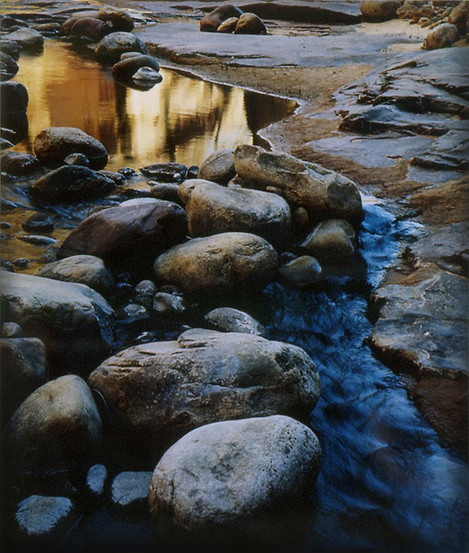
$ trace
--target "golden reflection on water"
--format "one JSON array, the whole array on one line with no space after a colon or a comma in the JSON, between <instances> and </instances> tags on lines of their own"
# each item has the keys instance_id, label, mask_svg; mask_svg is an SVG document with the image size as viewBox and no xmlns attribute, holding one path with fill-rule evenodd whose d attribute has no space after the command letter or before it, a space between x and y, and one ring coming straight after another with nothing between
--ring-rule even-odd
<instances>
[{"instance_id":1,"label":"golden reflection on water","mask_svg":"<svg viewBox=\"0 0 469 553\"><path fill-rule=\"evenodd\" d=\"M106 147L110 155L108 168L115 169L127 165L138 167L151 163L175 161L189 165L198 165L215 150L252 142L255 131L292 113L296 106L295 102L266 96L236 88L221 86L162 69L163 82L148 91L134 90L114 81L110 68L103 68L96 61L75 54L70 45L49 40L40 56L21 56L19 64L21 69L15 78L27 87L30 97L28 109L29 131L28 138L17 148L32 151L33 138L43 129L50 126L75 126L100 140Z\"/></svg>"}]
</instances>

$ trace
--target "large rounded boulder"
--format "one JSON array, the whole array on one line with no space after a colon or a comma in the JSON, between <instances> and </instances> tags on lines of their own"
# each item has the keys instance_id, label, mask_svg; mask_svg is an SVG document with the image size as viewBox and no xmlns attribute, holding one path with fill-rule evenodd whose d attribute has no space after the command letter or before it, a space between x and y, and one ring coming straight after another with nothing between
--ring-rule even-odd
<instances>
[{"instance_id":1,"label":"large rounded boulder","mask_svg":"<svg viewBox=\"0 0 469 553\"><path fill-rule=\"evenodd\" d=\"M83 380L76 375L66 375L41 386L22 403L9 422L6 433L8 452L12 472L33 481L28 485L34 487L34 477L64 473L77 482L83 476L98 457L102 438L102 425L96 404L91 391Z\"/></svg>"},{"instance_id":2,"label":"large rounded boulder","mask_svg":"<svg viewBox=\"0 0 469 553\"><path fill-rule=\"evenodd\" d=\"M253 234L237 232L227 232L203 238L196 238L185 243L173 247L156 259L153 267L157 278L164 283L174 284L183 291L188 293L227 294L246 289L260 289L275 277L278 264L278 255L274 248L264 239Z\"/></svg>"},{"instance_id":3,"label":"large rounded boulder","mask_svg":"<svg viewBox=\"0 0 469 553\"><path fill-rule=\"evenodd\" d=\"M130 52L139 52L146 55L148 52L145 44L132 33L128 32L113 32L102 39L97 46L95 50L95 54L100 62L113 64L118 61L123 53Z\"/></svg>"},{"instance_id":4,"label":"large rounded boulder","mask_svg":"<svg viewBox=\"0 0 469 553\"><path fill-rule=\"evenodd\" d=\"M243 13L239 18L234 31L235 34L265 35L267 31L265 25L261 19L255 14L251 13Z\"/></svg>"},{"instance_id":5,"label":"large rounded boulder","mask_svg":"<svg viewBox=\"0 0 469 553\"><path fill-rule=\"evenodd\" d=\"M111 32L111 27L100 19L92 17L83 17L76 20L71 27L70 32L72 36L89 38L94 41L98 41Z\"/></svg>"},{"instance_id":6,"label":"large rounded boulder","mask_svg":"<svg viewBox=\"0 0 469 553\"><path fill-rule=\"evenodd\" d=\"M306 209L311 220L316 221L331 218L343 218L356 225L363 220L364 214L360 194L356 184L346 177L317 164L305 162L290 155L268 152L258 146L250 145L243 145L236 148L234 154L234 165L239 176L250 180L257 188L264 189L268 186L273 186L281 190L285 199L295 207L302 207Z\"/></svg>"},{"instance_id":7,"label":"large rounded boulder","mask_svg":"<svg viewBox=\"0 0 469 553\"><path fill-rule=\"evenodd\" d=\"M286 201L279 195L266 192L238 187L226 187L213 183L200 183L192 192L186 207L189 223L189 231L192 236L204 236L226 232L249 232L263 237L275 246L285 245L289 238L291 223L290 209Z\"/></svg>"},{"instance_id":8,"label":"large rounded boulder","mask_svg":"<svg viewBox=\"0 0 469 553\"><path fill-rule=\"evenodd\" d=\"M155 468L150 484L149 499L150 510L161 532L170 537L210 540L220 538L239 539L239 533L252 532L270 510L280 507L284 508L311 493L320 467L321 449L319 441L313 432L303 424L286 416L270 416L232 421L219 422L201 427L183 437L166 452Z\"/></svg>"},{"instance_id":9,"label":"large rounded boulder","mask_svg":"<svg viewBox=\"0 0 469 553\"><path fill-rule=\"evenodd\" d=\"M43 162L51 162L62 163L66 157L73 153L82 153L87 157L90 163L90 167L97 170L104 168L108 160L108 154L106 148L97 140L79 129L71 127L53 127L42 130L36 137L34 141L34 148L36 157Z\"/></svg>"},{"instance_id":10,"label":"large rounded boulder","mask_svg":"<svg viewBox=\"0 0 469 553\"><path fill-rule=\"evenodd\" d=\"M125 202L119 206L109 208L96 212L81 222L66 238L58 252L61 257L84 254L99 257L112 267L127 267L130 271L151 264L156 256L174 244L184 240L187 233L187 218L183 209L177 204L163 200L151 199L142 199Z\"/></svg>"},{"instance_id":11,"label":"large rounded boulder","mask_svg":"<svg viewBox=\"0 0 469 553\"><path fill-rule=\"evenodd\" d=\"M96 292L85 285L59 281L41 277L23 274L14 274L4 271L0 271L0 296L3 319L19 324L27 335L38 337L45 343L48 359L54 372L86 372L95 367L108 353L113 340L113 332L114 312L107 302Z\"/></svg>"},{"instance_id":12,"label":"large rounded boulder","mask_svg":"<svg viewBox=\"0 0 469 553\"><path fill-rule=\"evenodd\" d=\"M455 41L458 37L459 33L458 29L455 25L448 23L444 23L439 25L430 31L427 35L423 44L423 48L430 50L442 48L451 46Z\"/></svg>"},{"instance_id":13,"label":"large rounded boulder","mask_svg":"<svg viewBox=\"0 0 469 553\"><path fill-rule=\"evenodd\" d=\"M177 341L147 343L129 348L104 361L89 377L88 384L103 396L115 422L130 445L143 444L157 452L166 447L187 432L199 426L216 421L277 414L283 414L301 418L307 417L317 402L320 390L319 377L313 362L302 348L285 343L267 340L259 336L241 333L227 333L198 329L193 329L183 333Z\"/></svg>"}]
</instances>

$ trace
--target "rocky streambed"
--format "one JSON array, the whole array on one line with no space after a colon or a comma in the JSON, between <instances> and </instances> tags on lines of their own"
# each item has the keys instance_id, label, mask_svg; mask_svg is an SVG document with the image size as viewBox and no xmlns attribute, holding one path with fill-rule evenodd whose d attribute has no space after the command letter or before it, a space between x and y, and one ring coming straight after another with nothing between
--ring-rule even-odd
<instances>
[{"instance_id":1,"label":"rocky streambed","mask_svg":"<svg viewBox=\"0 0 469 553\"><path fill-rule=\"evenodd\" d=\"M116 157L110 150L122 134L84 132L67 123L28 131L28 91L14 80L15 59L2 58L2 232L5 245L18 243L20 237L32 253L20 258L11 250L0 274L2 295L2 366L3 485L5 544L11 547L57 545L63 550L226 546L304 548L310 551L405 550L405 551L463 550L466 537L465 210L465 75L459 69L465 46L423 53L418 51L429 26L437 30L434 41L453 41L464 35L464 15L445 4L381 2L384 15L366 1L362 16L368 19L391 19L391 23L361 23L360 2L239 4L202 20L213 7L194 3L177 7L157 2L138 2L125 11L78 2L70 7L52 3L37 10L33 4L12 7L3 19L0 46L15 58L15 43L23 48L18 65L31 51L41 50L43 37L66 36L83 64L103 64L98 81L109 79L122 106L134 105L126 90L153 90L171 74L159 65L174 66L223 82L239 83L301 101L299 111L262 131L264 148L236 138L222 150L140 159L133 151L139 124ZM256 102L257 111L247 109L256 130L288 114L288 104ZM211 127L210 117L222 117L223 103L199 123L200 130ZM104 85L100 104L110 101ZM438 22L458 29L438 30ZM119 165L128 154L130 168Z\"/></svg>"}]
</instances>

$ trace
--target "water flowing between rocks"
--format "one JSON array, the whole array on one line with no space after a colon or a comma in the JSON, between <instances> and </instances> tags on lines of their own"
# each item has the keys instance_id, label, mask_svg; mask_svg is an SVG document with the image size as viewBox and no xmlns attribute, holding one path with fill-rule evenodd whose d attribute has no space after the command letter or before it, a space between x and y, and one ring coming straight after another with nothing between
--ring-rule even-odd
<instances>
[{"instance_id":1,"label":"water flowing between rocks","mask_svg":"<svg viewBox=\"0 0 469 553\"><path fill-rule=\"evenodd\" d=\"M375 359L366 342L372 331L372 317L368 303L370 292L398 252L400 240L410 240L419 230L417 226L398 219L371 198L365 198L366 215L360 231L361 266L354 276L330 278L325 287L315 292L286 289L278 283L271 284L256 298L232 300L229 305L245 310L266 326L269 338L293 343L307 350L319 368L322 386L321 398L311 417L311 426L319 436L323 449L323 464L315 489L314 509L305 511L301 523L306 551L350 550L373 551L460 551L465 539L461 529L465 528L466 467L462 459L446 447L417 411L406 390L404 381ZM77 126L103 142L110 154L109 170L128 165L137 168L152 162L175 161L191 165L200 163L214 150L254 141L257 130L293 112L295 102L212 84L163 69L164 83L145 93L115 84L109 71L74 53L64 43L48 44L42 57L22 57L18 79L30 89L29 136L21 148L30 152L35 134L47 126ZM147 545L155 541L150 521L130 523L116 522L104 508L86 519L70 539L74 547L97 543ZM20 243L14 236L23 219L34 210L25 193L23 180L5 185L5 197L21 206L3 214L3 220L13 225L1 254L8 259L21 255L34 260L27 271L34 273L44 261L35 245ZM151 334L151 329L121 321L118 327L116 350L146 340L173 337L180 331L179 327ZM75 206L50 208L58 227L52 236L60 241L97 204L81 203ZM195 326L205 313L201 305L193 305L188 312ZM118 202L116 198L99 201L102 206Z\"/></svg>"}]
</instances>

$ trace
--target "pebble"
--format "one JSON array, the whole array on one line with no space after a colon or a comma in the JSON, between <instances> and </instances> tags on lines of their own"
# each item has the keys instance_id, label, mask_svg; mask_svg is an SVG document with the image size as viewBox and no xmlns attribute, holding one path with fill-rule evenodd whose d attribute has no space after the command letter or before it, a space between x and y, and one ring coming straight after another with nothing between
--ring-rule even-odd
<instances>
[{"instance_id":1,"label":"pebble","mask_svg":"<svg viewBox=\"0 0 469 553\"><path fill-rule=\"evenodd\" d=\"M28 232L43 232L50 233L55 229L55 225L51 217L47 215L36 213L27 218L22 224L23 229Z\"/></svg>"},{"instance_id":2,"label":"pebble","mask_svg":"<svg viewBox=\"0 0 469 553\"><path fill-rule=\"evenodd\" d=\"M148 501L147 499L152 472L122 472L115 477L112 484L111 495L112 506L115 514L125 517L131 517L135 515L144 515L149 513Z\"/></svg>"},{"instance_id":3,"label":"pebble","mask_svg":"<svg viewBox=\"0 0 469 553\"><path fill-rule=\"evenodd\" d=\"M28 267L30 262L29 261L27 258L18 258L14 260L13 263L16 267L23 268L24 268Z\"/></svg>"},{"instance_id":4,"label":"pebble","mask_svg":"<svg viewBox=\"0 0 469 553\"><path fill-rule=\"evenodd\" d=\"M0 228L3 229L11 229L12 227L12 225L10 223L6 222L0 222Z\"/></svg>"},{"instance_id":5,"label":"pebble","mask_svg":"<svg viewBox=\"0 0 469 553\"><path fill-rule=\"evenodd\" d=\"M1 333L3 338L15 338L23 336L23 332L21 326L16 323L12 322L4 322L2 325L1 329Z\"/></svg>"},{"instance_id":6,"label":"pebble","mask_svg":"<svg viewBox=\"0 0 469 553\"><path fill-rule=\"evenodd\" d=\"M123 175L127 178L131 177L137 174L137 172L135 169L128 167L119 168L117 172Z\"/></svg>"},{"instance_id":7,"label":"pebble","mask_svg":"<svg viewBox=\"0 0 469 553\"><path fill-rule=\"evenodd\" d=\"M52 245L57 243L57 240L50 237L43 236L37 235L24 235L20 236L17 236L17 238L25 242L30 243L36 245Z\"/></svg>"}]
</instances>

